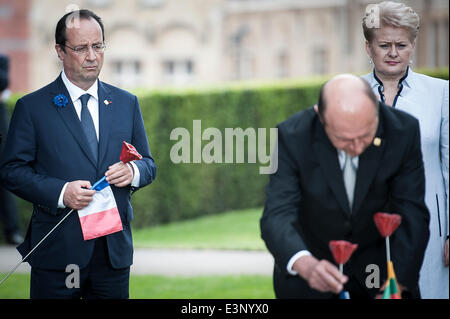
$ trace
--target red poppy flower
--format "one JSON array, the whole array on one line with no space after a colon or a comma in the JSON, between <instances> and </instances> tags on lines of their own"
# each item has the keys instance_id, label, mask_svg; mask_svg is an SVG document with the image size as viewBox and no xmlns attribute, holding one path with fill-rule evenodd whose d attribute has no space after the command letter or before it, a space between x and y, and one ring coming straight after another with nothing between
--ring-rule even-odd
<instances>
[{"instance_id":1,"label":"red poppy flower","mask_svg":"<svg viewBox=\"0 0 450 319\"><path fill-rule=\"evenodd\" d=\"M124 141L123 142L122 150L121 152L120 159L124 164L134 160L138 160L142 159L142 155L140 155L137 151L134 146Z\"/></svg>"},{"instance_id":2,"label":"red poppy flower","mask_svg":"<svg viewBox=\"0 0 450 319\"><path fill-rule=\"evenodd\" d=\"M384 237L391 236L393 232L397 229L401 222L401 216L397 214L391 214L379 212L374 215L374 220L378 230L382 237Z\"/></svg>"},{"instance_id":3,"label":"red poppy flower","mask_svg":"<svg viewBox=\"0 0 450 319\"><path fill-rule=\"evenodd\" d=\"M329 246L335 260L338 264L344 264L348 261L352 254L357 248L359 244L353 244L350 242L343 240L333 240L329 242Z\"/></svg>"}]
</instances>

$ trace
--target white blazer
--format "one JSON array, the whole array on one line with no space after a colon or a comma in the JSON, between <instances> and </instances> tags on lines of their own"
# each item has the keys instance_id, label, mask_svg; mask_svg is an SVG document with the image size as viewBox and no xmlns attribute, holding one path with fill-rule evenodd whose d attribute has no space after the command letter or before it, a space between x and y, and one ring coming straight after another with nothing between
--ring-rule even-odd
<instances>
[{"instance_id":1,"label":"white blazer","mask_svg":"<svg viewBox=\"0 0 450 319\"><path fill-rule=\"evenodd\" d=\"M443 254L444 244L449 232L449 82L414 72L409 68L406 75L399 82L399 90L393 106L414 116L419 120L421 135L421 142L425 172L426 186L425 201L430 212L430 237L420 274L419 286L423 298L449 298L449 268L443 265ZM383 91L382 83L373 72L362 77L370 84L375 93L380 95Z\"/></svg>"}]
</instances>

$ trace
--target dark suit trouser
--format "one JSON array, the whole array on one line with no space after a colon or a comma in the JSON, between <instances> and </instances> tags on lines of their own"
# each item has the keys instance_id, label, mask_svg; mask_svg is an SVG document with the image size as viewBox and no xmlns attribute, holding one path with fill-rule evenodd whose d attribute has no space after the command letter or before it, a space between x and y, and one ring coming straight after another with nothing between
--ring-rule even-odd
<instances>
[{"instance_id":1,"label":"dark suit trouser","mask_svg":"<svg viewBox=\"0 0 450 319\"><path fill-rule=\"evenodd\" d=\"M129 281L130 267L119 269L112 268L110 264L106 244L106 239L104 237L96 239L93 255L88 265L79 271L79 287L67 288L66 281L69 275L69 286L73 286L76 281L72 280L75 273L73 270L66 272L63 270L50 270L40 269L33 267L31 271L30 294L30 299L45 299L49 298L76 299L82 298L87 299L98 299L103 298L124 299L129 298Z\"/></svg>"}]
</instances>

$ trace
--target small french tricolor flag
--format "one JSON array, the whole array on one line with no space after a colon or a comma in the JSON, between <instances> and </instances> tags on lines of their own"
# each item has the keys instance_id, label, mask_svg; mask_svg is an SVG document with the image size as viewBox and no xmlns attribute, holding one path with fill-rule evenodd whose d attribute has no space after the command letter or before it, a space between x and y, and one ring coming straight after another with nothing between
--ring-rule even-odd
<instances>
[{"instance_id":1,"label":"small french tricolor flag","mask_svg":"<svg viewBox=\"0 0 450 319\"><path fill-rule=\"evenodd\" d=\"M88 240L103 236L120 231L123 229L121 220L112 190L105 177L104 177L93 185L91 189L96 190L92 201L88 206L78 211L80 221L84 240Z\"/></svg>"}]
</instances>

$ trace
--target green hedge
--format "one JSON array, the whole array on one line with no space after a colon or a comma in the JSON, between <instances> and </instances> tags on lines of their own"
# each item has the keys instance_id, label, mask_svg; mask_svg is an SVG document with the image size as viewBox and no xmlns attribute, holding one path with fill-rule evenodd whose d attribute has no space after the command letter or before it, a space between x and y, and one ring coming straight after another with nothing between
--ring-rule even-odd
<instances>
[{"instance_id":1,"label":"green hedge","mask_svg":"<svg viewBox=\"0 0 450 319\"><path fill-rule=\"evenodd\" d=\"M256 84L234 85L220 88L147 91L137 91L151 148L157 167L157 178L153 184L135 193L132 199L135 215L134 227L141 227L191 218L202 215L219 213L227 210L262 206L265 198L264 188L268 180L268 175L259 175L260 163L224 164L173 164L170 158L170 150L177 141L171 141L169 137L172 130L179 127L186 128L191 134L191 154L192 146L193 120L201 120L202 132L209 127L218 128L222 134L222 143L224 147L224 129L229 128L267 128L267 142L269 138L269 129L298 111L310 107L316 103L320 86L326 79L318 78L308 82L290 81ZM22 224L29 218L30 205L20 201ZM443 70L434 70L426 73L448 79L448 68ZM17 98L9 100L11 109ZM202 140L202 147L209 142ZM247 163L247 151L244 159Z\"/></svg>"},{"instance_id":2,"label":"green hedge","mask_svg":"<svg viewBox=\"0 0 450 319\"><path fill-rule=\"evenodd\" d=\"M193 156L191 151L191 163L173 164L170 158L170 150L176 142L169 139L172 130L179 127L186 128L190 133L192 150L193 120L201 120L202 132L207 128L212 127L219 129L222 134L222 149L225 149L225 128L255 128L266 128L266 140L269 141L269 129L299 110L314 104L318 93L319 85L295 87L276 87L234 89L212 92L169 93L171 94L153 93L139 98L149 139L150 146L157 165L157 178L154 184L137 192L133 197L133 205L135 209L135 226L140 226L183 219L235 209L262 206L264 199L264 187L267 182L267 175L259 175L260 163L247 163L247 152L245 152L245 163L221 164L192 163ZM203 141L202 146L206 145L210 141Z\"/></svg>"},{"instance_id":3,"label":"green hedge","mask_svg":"<svg viewBox=\"0 0 450 319\"><path fill-rule=\"evenodd\" d=\"M425 74L430 76L447 80L449 80L449 68L447 67L448 68L429 69L422 69L415 72L417 72Z\"/></svg>"}]
</instances>

